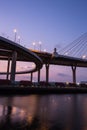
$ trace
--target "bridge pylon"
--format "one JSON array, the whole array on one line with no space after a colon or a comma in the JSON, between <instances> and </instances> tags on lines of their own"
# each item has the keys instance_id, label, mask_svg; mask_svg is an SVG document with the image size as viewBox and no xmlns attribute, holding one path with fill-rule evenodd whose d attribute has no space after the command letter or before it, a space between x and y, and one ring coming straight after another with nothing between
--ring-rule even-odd
<instances>
[{"instance_id":1,"label":"bridge pylon","mask_svg":"<svg viewBox=\"0 0 87 130\"><path fill-rule=\"evenodd\" d=\"M76 66L72 66L72 70L73 78L73 83L77 84L76 83Z\"/></svg>"}]
</instances>

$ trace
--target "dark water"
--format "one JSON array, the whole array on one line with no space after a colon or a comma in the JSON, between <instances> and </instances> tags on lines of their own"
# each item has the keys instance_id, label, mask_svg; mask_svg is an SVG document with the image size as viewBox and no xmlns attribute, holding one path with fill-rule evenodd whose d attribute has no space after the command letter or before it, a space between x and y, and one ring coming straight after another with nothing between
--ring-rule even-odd
<instances>
[{"instance_id":1,"label":"dark water","mask_svg":"<svg viewBox=\"0 0 87 130\"><path fill-rule=\"evenodd\" d=\"M10 96L6 97L4 96L0 97L0 130L41 130L87 130L87 94L64 94L62 95L38 95L20 96L13 96L15 97Z\"/></svg>"}]
</instances>

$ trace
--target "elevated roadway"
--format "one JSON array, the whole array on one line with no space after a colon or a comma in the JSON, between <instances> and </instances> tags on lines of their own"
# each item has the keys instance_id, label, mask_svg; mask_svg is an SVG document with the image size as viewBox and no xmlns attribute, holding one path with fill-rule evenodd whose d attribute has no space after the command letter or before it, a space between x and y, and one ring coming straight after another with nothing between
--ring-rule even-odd
<instances>
[{"instance_id":1,"label":"elevated roadway","mask_svg":"<svg viewBox=\"0 0 87 130\"><path fill-rule=\"evenodd\" d=\"M43 52L36 51L34 50L30 50L36 54L42 59L43 63L44 64L48 64L48 63L52 65L56 65L69 66L83 67L87 67L87 59L77 58L63 55L58 54L57 56L53 55L53 53Z\"/></svg>"},{"instance_id":2,"label":"elevated roadway","mask_svg":"<svg viewBox=\"0 0 87 130\"><path fill-rule=\"evenodd\" d=\"M31 51L34 52L36 54L42 59L43 63L44 65L45 63L46 69L46 82L50 81L49 80L49 66L52 65L58 65L67 66L71 66L73 78L73 83L76 83L76 68L79 67L87 67L87 59L78 58L62 55L58 54L54 48L54 52L52 53L44 52L40 52L33 50ZM38 81L40 80L39 78Z\"/></svg>"},{"instance_id":3,"label":"elevated roadway","mask_svg":"<svg viewBox=\"0 0 87 130\"><path fill-rule=\"evenodd\" d=\"M7 39L0 36L0 60L8 60L8 68L7 70L8 72L1 72L1 74L5 74L5 73L9 74L9 66L9 62L12 61L11 66L11 70L10 74L11 74L10 78L13 82L15 79L15 74L22 74L27 73L34 72L42 68L43 63L42 62L41 58L36 55L36 54L32 52L28 49L12 41ZM33 69L25 71L17 72L16 71L16 61L22 61L33 62L35 63L35 67Z\"/></svg>"},{"instance_id":4,"label":"elevated roadway","mask_svg":"<svg viewBox=\"0 0 87 130\"><path fill-rule=\"evenodd\" d=\"M72 57L61 55L59 55L56 51L55 49L54 52L51 53L39 51L33 50L28 49L12 41L2 37L0 37L0 60L6 60L8 61L8 65L7 72L1 72L0 73L1 74L5 74L7 73L7 78L9 73L11 75L10 78L13 82L15 79L15 74L34 73L32 72L38 71L38 83L40 80L40 70L42 67L44 63L46 67L46 82L50 81L49 80L49 66L52 65L58 65L67 66L71 66L73 74L73 81L75 84L76 80L76 67L87 67L87 60L85 59L78 58ZM24 71L16 72L16 61L20 61L33 62L35 63L35 68L32 68L34 69ZM11 66L11 72L9 72L9 62L12 61Z\"/></svg>"}]
</instances>

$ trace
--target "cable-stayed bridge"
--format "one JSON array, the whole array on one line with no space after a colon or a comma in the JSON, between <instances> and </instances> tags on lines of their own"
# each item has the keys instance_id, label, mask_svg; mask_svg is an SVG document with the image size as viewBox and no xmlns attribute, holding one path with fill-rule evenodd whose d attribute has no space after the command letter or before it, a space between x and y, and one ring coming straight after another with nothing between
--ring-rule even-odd
<instances>
[{"instance_id":1,"label":"cable-stayed bridge","mask_svg":"<svg viewBox=\"0 0 87 130\"><path fill-rule=\"evenodd\" d=\"M68 56L82 58L82 59L86 59L87 57L87 33L85 33L79 37L71 43L64 47L63 49L59 50L58 54L59 52L59 54Z\"/></svg>"},{"instance_id":2,"label":"cable-stayed bridge","mask_svg":"<svg viewBox=\"0 0 87 130\"><path fill-rule=\"evenodd\" d=\"M76 83L76 68L79 67L87 67L87 59L86 61L87 53L87 49L86 51L87 45L87 33L85 33L70 44L68 45L64 48L58 52L57 52L55 47L54 52L51 53L39 51L33 50L31 50L20 45L19 44L5 38L1 37L0 38L0 60L6 60L8 61L7 68L7 72L0 72L0 74L6 74L6 76L8 80L10 74L10 81L11 79L13 83L15 80L15 76L16 74L20 74L31 73L31 82L32 80L32 73L36 71L38 72L38 76L37 79L39 83L40 81L40 71L43 65L44 64L46 68L46 82L49 82L49 69L50 65L58 65L71 66L73 75L73 83ZM19 61L34 62L36 67L31 70L27 70L19 72L16 72L16 61ZM9 70L10 64L11 61L11 71Z\"/></svg>"},{"instance_id":3,"label":"cable-stayed bridge","mask_svg":"<svg viewBox=\"0 0 87 130\"><path fill-rule=\"evenodd\" d=\"M62 49L57 52L56 53L56 48L54 49L54 53L52 54L47 53L35 52L38 56L39 54L39 58L40 56L42 60L43 58L44 63L49 66L49 64L61 65L70 66L71 66L73 75L73 82L76 83L76 68L79 67L87 67L87 33L85 33L79 37L71 43L66 46ZM53 55L53 59L52 57ZM48 68L49 70L49 67ZM48 70L47 71L48 73Z\"/></svg>"}]
</instances>

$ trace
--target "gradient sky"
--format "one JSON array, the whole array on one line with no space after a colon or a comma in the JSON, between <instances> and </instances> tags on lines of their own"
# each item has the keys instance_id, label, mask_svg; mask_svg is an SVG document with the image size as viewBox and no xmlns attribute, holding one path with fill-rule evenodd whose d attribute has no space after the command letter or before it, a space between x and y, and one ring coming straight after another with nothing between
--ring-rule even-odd
<instances>
[{"instance_id":1,"label":"gradient sky","mask_svg":"<svg viewBox=\"0 0 87 130\"><path fill-rule=\"evenodd\" d=\"M33 48L32 42L36 42L36 49L40 48L39 47L38 42L41 41L42 43L41 48L42 50L46 49L49 52L53 52L54 47L57 47L57 51L65 46L70 43L78 37L84 33L87 32L87 0L0 0L0 35L7 37L9 36L9 40L10 39L14 40L14 35L13 31L15 27L17 30L17 36L19 36L20 34L21 40L21 45L24 45L29 48ZM72 75L71 68L69 67L63 67L57 66L59 67L55 67L56 71L55 76L54 74L55 79L53 80L62 80L60 81L71 80L72 82ZM83 73L87 71L87 69L82 68L78 71L77 69L78 81L83 80L87 80L87 75ZM52 76L50 76L50 80L52 80ZM51 69L53 69L54 68L52 65Z\"/></svg>"}]
</instances>

